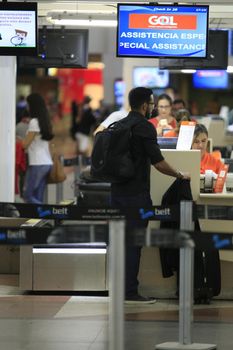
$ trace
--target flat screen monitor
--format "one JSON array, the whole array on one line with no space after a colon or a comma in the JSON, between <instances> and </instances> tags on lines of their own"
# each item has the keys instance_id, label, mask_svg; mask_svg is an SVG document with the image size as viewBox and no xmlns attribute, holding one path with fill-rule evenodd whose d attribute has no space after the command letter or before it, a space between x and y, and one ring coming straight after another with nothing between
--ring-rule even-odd
<instances>
[{"instance_id":1,"label":"flat screen monitor","mask_svg":"<svg viewBox=\"0 0 233 350\"><path fill-rule=\"evenodd\" d=\"M208 33L208 27L209 7L200 5L172 5L140 4L118 4L117 9L117 17L118 21L117 30L117 57L189 57L187 58L199 57L203 58L207 56Z\"/></svg>"},{"instance_id":2,"label":"flat screen monitor","mask_svg":"<svg viewBox=\"0 0 233 350\"><path fill-rule=\"evenodd\" d=\"M187 58L179 58L175 59L173 58L165 58L159 59L159 65L160 69L227 69L228 63L228 30L209 30L209 34L208 53L206 58L193 58L192 60Z\"/></svg>"},{"instance_id":3,"label":"flat screen monitor","mask_svg":"<svg viewBox=\"0 0 233 350\"><path fill-rule=\"evenodd\" d=\"M2 1L0 4L0 56L4 56L37 55L37 3L23 2L12 2Z\"/></svg>"},{"instance_id":4,"label":"flat screen monitor","mask_svg":"<svg viewBox=\"0 0 233 350\"><path fill-rule=\"evenodd\" d=\"M161 149L176 149L176 148L178 137L157 137L157 141L160 148Z\"/></svg>"},{"instance_id":5,"label":"flat screen monitor","mask_svg":"<svg viewBox=\"0 0 233 350\"><path fill-rule=\"evenodd\" d=\"M193 75L193 87L199 89L227 89L228 87L228 75L227 71L223 70L197 70Z\"/></svg>"},{"instance_id":6,"label":"flat screen monitor","mask_svg":"<svg viewBox=\"0 0 233 350\"><path fill-rule=\"evenodd\" d=\"M169 72L166 70L160 70L159 68L153 67L134 67L133 70L133 83L134 87L142 86L150 88L167 88L169 85Z\"/></svg>"},{"instance_id":7,"label":"flat screen monitor","mask_svg":"<svg viewBox=\"0 0 233 350\"><path fill-rule=\"evenodd\" d=\"M39 29L39 40L38 53L36 57L20 57L18 61L18 66L22 68L53 68L51 67L60 68L86 68L88 64L88 29L71 29L63 27L59 28L54 28L44 27Z\"/></svg>"},{"instance_id":8,"label":"flat screen monitor","mask_svg":"<svg viewBox=\"0 0 233 350\"><path fill-rule=\"evenodd\" d=\"M114 82L114 92L115 104L118 106L123 106L124 102L125 91L126 89L125 82L121 79L116 79Z\"/></svg>"}]
</instances>

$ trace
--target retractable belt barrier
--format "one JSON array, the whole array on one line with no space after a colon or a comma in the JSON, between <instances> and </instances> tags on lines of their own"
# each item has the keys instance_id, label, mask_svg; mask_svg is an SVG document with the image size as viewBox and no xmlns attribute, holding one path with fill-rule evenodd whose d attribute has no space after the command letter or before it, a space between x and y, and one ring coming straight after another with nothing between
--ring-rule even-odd
<instances>
[{"instance_id":1,"label":"retractable belt barrier","mask_svg":"<svg viewBox=\"0 0 233 350\"><path fill-rule=\"evenodd\" d=\"M194 231L194 221L198 219L233 220L233 208L226 206L219 207L210 205L196 205L191 201L181 201L180 206L154 206L150 208L129 208L125 209L113 208L87 208L70 205L66 206L56 205L42 205L15 203L0 203L0 216L5 217L51 219L57 220L94 221L109 221L109 294L110 298L109 305L109 350L124 350L124 262L125 220L151 220L180 222L180 230L151 229L143 233L139 229L135 234L135 244L152 246L180 248L179 323L179 342L169 342L156 345L156 349L177 349L208 350L217 348L215 344L204 344L192 343L191 334L191 326L193 319L192 309L193 299L193 271L194 247L202 249L233 249L233 233L215 233ZM85 242L89 239L96 240L100 237L83 235L80 231L76 230L77 225L61 226L55 227L40 227L0 228L0 244L35 244L39 236L44 235L45 243L70 243Z\"/></svg>"},{"instance_id":2,"label":"retractable belt barrier","mask_svg":"<svg viewBox=\"0 0 233 350\"><path fill-rule=\"evenodd\" d=\"M36 218L42 219L79 220L88 220L93 221L102 220L139 220L162 221L180 222L180 207L176 205L170 206L153 206L149 208L133 208L97 207L90 208L76 205L64 205L36 204L0 202L0 217ZM227 206L203 205L197 205L193 202L189 201L183 201L185 202L192 203L192 220L194 221L198 219L233 220L233 207Z\"/></svg>"},{"instance_id":3,"label":"retractable belt barrier","mask_svg":"<svg viewBox=\"0 0 233 350\"><path fill-rule=\"evenodd\" d=\"M169 221L179 222L179 207L177 206L166 207L158 206L150 208L120 208L108 207L96 208L80 207L76 205L53 205L43 204L39 205L35 204L15 203L10 203L0 202L0 217L36 218L43 219L66 220L88 220L92 221L105 220L124 220L128 219L133 220L146 220Z\"/></svg>"},{"instance_id":4,"label":"retractable belt barrier","mask_svg":"<svg viewBox=\"0 0 233 350\"><path fill-rule=\"evenodd\" d=\"M176 206L165 207L159 206L154 206L148 209L142 208L130 208L126 209L110 208L90 208L80 207L73 205L42 205L18 203L12 203L0 202L0 217L30 218L79 221L86 220L90 221L123 220L127 219L140 220L150 220L179 222L180 218L180 208ZM90 240L98 242L101 236L94 234L88 236L87 232L80 232L75 225L69 226L63 225L56 228L52 227L28 227L24 226L11 228L5 227L0 227L0 244L34 244L41 243L44 236L43 243L47 243L47 236L54 236L54 243L56 238L58 243L75 243ZM132 244L143 246L153 245L161 247L175 245L172 247L179 247L180 241L178 240L183 234L182 230L156 229L151 229L150 235L145 235L144 231L138 230L133 237L134 240ZM196 249L224 249L229 250L233 249L233 233L231 234L222 232L216 233L205 231L204 235L199 231L190 230L186 229L185 231L193 241ZM223 220L233 220L233 208L225 206L222 207L202 205L198 206L193 204L193 221L198 218ZM101 237L104 241L106 236Z\"/></svg>"},{"instance_id":5,"label":"retractable belt barrier","mask_svg":"<svg viewBox=\"0 0 233 350\"><path fill-rule=\"evenodd\" d=\"M65 225L54 227L40 227L34 226L6 227L4 226L0 227L0 245L8 244L16 245L39 244L65 244L89 242L91 243L102 242L108 242L108 237L107 232L98 231L90 232L86 230L80 230L80 225L76 224L72 225ZM178 248L182 247L187 238L191 239L194 243L196 250L214 250L218 249L225 250L233 250L233 234L227 233L216 233L204 231L204 234L199 231L186 231L166 229L150 229L149 233L145 233L144 231L138 230L132 238L132 245L141 246L156 246L162 248Z\"/></svg>"}]
</instances>

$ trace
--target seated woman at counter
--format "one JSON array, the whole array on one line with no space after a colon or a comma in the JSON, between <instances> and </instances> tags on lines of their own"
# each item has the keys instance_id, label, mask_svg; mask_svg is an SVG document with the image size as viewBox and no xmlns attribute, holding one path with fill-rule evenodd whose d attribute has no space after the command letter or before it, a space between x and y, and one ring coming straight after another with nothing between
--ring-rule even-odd
<instances>
[{"instance_id":1,"label":"seated woman at counter","mask_svg":"<svg viewBox=\"0 0 233 350\"><path fill-rule=\"evenodd\" d=\"M211 170L215 172L217 175L220 171L223 165L222 161L212 153L207 152L208 134L208 132L206 128L203 124L196 124L194 134L192 146L192 149L200 150L201 152L201 159L200 174L204 174L206 170Z\"/></svg>"},{"instance_id":2,"label":"seated woman at counter","mask_svg":"<svg viewBox=\"0 0 233 350\"><path fill-rule=\"evenodd\" d=\"M155 117L148 120L155 126L157 133L158 136L163 136L164 130L168 131L168 129L175 129L177 125L176 120L172 115L172 100L169 95L165 94L161 94L158 98L157 102L158 116Z\"/></svg>"},{"instance_id":3,"label":"seated woman at counter","mask_svg":"<svg viewBox=\"0 0 233 350\"><path fill-rule=\"evenodd\" d=\"M191 121L191 119L189 111L186 109L180 109L175 112L175 117L177 124L176 128L173 129L168 131L164 132L163 136L166 137L178 137L181 124L184 121Z\"/></svg>"}]
</instances>

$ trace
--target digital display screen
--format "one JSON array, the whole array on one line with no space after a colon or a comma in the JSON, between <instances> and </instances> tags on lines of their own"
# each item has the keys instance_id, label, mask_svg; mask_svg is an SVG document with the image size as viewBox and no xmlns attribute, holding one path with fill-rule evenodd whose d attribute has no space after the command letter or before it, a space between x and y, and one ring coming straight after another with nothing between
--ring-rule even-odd
<instances>
[{"instance_id":1,"label":"digital display screen","mask_svg":"<svg viewBox=\"0 0 233 350\"><path fill-rule=\"evenodd\" d=\"M157 141L160 148L161 149L176 149L177 141L178 141L178 137L157 137Z\"/></svg>"},{"instance_id":2,"label":"digital display screen","mask_svg":"<svg viewBox=\"0 0 233 350\"><path fill-rule=\"evenodd\" d=\"M125 83L122 79L116 79L114 82L114 92L115 104L119 106L123 106L124 103L125 91L126 88Z\"/></svg>"},{"instance_id":3,"label":"digital display screen","mask_svg":"<svg viewBox=\"0 0 233 350\"><path fill-rule=\"evenodd\" d=\"M227 71L223 70L197 70L193 75L193 84L194 88L205 89L227 89L228 87L228 75Z\"/></svg>"},{"instance_id":4,"label":"digital display screen","mask_svg":"<svg viewBox=\"0 0 233 350\"><path fill-rule=\"evenodd\" d=\"M188 57L205 58L207 55L208 31L209 6L170 5L118 4L117 11L118 26L117 27L117 56L120 57Z\"/></svg>"},{"instance_id":5,"label":"digital display screen","mask_svg":"<svg viewBox=\"0 0 233 350\"><path fill-rule=\"evenodd\" d=\"M37 52L37 3L21 2L0 2L0 55L35 55Z\"/></svg>"},{"instance_id":6,"label":"digital display screen","mask_svg":"<svg viewBox=\"0 0 233 350\"><path fill-rule=\"evenodd\" d=\"M160 70L159 68L153 67L134 67L133 70L133 83L134 87L143 86L143 87L152 88L167 88L169 85L169 72L166 70Z\"/></svg>"}]
</instances>

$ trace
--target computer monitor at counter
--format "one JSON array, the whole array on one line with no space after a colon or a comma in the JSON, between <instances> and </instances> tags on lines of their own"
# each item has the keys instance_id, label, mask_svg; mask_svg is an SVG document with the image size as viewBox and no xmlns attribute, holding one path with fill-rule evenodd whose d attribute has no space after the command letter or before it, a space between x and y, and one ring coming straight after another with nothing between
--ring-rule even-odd
<instances>
[{"instance_id":1,"label":"computer monitor at counter","mask_svg":"<svg viewBox=\"0 0 233 350\"><path fill-rule=\"evenodd\" d=\"M161 149L176 149L176 148L178 137L157 137L157 141L159 146L160 146Z\"/></svg>"}]
</instances>

